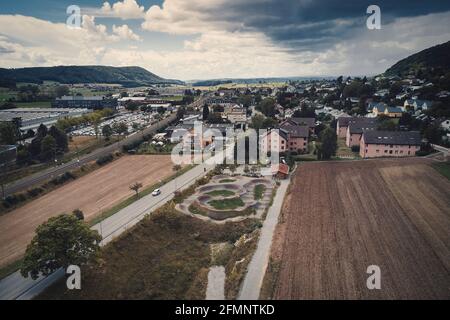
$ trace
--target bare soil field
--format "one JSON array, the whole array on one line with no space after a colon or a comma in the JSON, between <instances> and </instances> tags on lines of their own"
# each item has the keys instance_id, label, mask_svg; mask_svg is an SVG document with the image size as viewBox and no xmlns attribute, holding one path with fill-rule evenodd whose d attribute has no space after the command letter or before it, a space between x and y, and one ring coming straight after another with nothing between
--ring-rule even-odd
<instances>
[{"instance_id":1,"label":"bare soil field","mask_svg":"<svg viewBox=\"0 0 450 320\"><path fill-rule=\"evenodd\" d=\"M266 277L272 292L265 296L277 299L450 299L450 181L431 167L432 161L421 159L386 160L315 163L300 164L291 186L291 191L285 200L281 218L272 247L271 260ZM369 276L366 272L368 265L378 265L381 270L381 290L369 290L365 283Z\"/></svg>"},{"instance_id":2,"label":"bare soil field","mask_svg":"<svg viewBox=\"0 0 450 320\"><path fill-rule=\"evenodd\" d=\"M101 212L124 200L134 194L128 187L135 182L140 182L144 187L152 185L173 174L172 163L169 155L134 155L123 157L59 188L7 214L0 217L0 267L12 262L24 255L26 247L34 235L35 228L53 216L63 213L70 213L76 209L82 210L87 221Z\"/></svg>"}]
</instances>

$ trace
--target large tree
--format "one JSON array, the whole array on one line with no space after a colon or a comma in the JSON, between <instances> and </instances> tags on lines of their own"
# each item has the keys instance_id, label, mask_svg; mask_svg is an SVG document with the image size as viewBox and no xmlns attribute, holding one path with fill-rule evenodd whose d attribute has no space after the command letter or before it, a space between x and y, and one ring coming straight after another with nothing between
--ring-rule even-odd
<instances>
[{"instance_id":1,"label":"large tree","mask_svg":"<svg viewBox=\"0 0 450 320\"><path fill-rule=\"evenodd\" d=\"M271 117L275 116L276 112L275 107L275 101L271 98L266 98L260 102L257 106L257 109L262 112L265 116L270 117Z\"/></svg>"},{"instance_id":2,"label":"large tree","mask_svg":"<svg viewBox=\"0 0 450 320\"><path fill-rule=\"evenodd\" d=\"M1 122L0 125L0 144L14 145L18 139L16 127L15 127L14 123L10 122Z\"/></svg>"},{"instance_id":3,"label":"large tree","mask_svg":"<svg viewBox=\"0 0 450 320\"><path fill-rule=\"evenodd\" d=\"M57 151L62 152L66 152L68 149L68 139L66 133L55 126L52 126L49 131L48 134L52 136L55 140L56 143Z\"/></svg>"},{"instance_id":4,"label":"large tree","mask_svg":"<svg viewBox=\"0 0 450 320\"><path fill-rule=\"evenodd\" d=\"M36 279L41 274L46 276L61 268L66 268L70 265L76 265L80 266L89 262L95 256L99 249L99 244L101 237L97 231L91 230L84 221L79 219L74 215L63 214L55 217L50 218L47 222L39 226L36 230L36 234L26 249L25 257L21 267L21 274L25 277L31 276L32 279Z\"/></svg>"},{"instance_id":5,"label":"large tree","mask_svg":"<svg viewBox=\"0 0 450 320\"><path fill-rule=\"evenodd\" d=\"M107 124L102 127L102 135L106 138L104 139L109 140L113 132L113 131L110 125Z\"/></svg>"},{"instance_id":6,"label":"large tree","mask_svg":"<svg viewBox=\"0 0 450 320\"><path fill-rule=\"evenodd\" d=\"M208 119L209 115L210 111L209 113L209 109L208 105L204 105L203 108L203 118L202 118L205 122Z\"/></svg>"},{"instance_id":7,"label":"large tree","mask_svg":"<svg viewBox=\"0 0 450 320\"><path fill-rule=\"evenodd\" d=\"M40 158L45 161L50 159L56 155L56 149L57 147L55 139L50 135L47 135L46 137L42 139L41 143L41 147Z\"/></svg>"},{"instance_id":8,"label":"large tree","mask_svg":"<svg viewBox=\"0 0 450 320\"><path fill-rule=\"evenodd\" d=\"M321 160L329 160L332 156L336 154L337 146L337 137L336 132L332 129L328 127L328 128L324 129L320 134L320 142L317 147L318 147L318 159Z\"/></svg>"}]
</instances>

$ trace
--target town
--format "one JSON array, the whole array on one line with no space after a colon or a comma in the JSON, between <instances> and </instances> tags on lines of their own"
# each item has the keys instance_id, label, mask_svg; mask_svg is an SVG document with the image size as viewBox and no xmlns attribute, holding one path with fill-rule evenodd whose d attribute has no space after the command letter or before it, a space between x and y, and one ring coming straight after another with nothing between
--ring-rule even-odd
<instances>
[{"instance_id":1,"label":"town","mask_svg":"<svg viewBox=\"0 0 450 320\"><path fill-rule=\"evenodd\" d=\"M196 60L187 53L177 63L165 62L158 66L159 56L152 52L149 61L170 76L162 77L144 68L146 52L112 53L131 63L94 64L48 63L0 68L0 300L226 300L318 300L449 300L450 259L450 40L445 42L427 41L434 45L403 48L400 55L377 51L371 69L356 70L360 62L346 58L346 69L332 69L327 76L316 63L340 58L338 50L301 62L319 69L316 76L272 76L270 58L274 53L283 68L296 59L281 59L287 52L267 49L267 63L256 62L259 76L267 69L268 77L228 77L227 68L252 68L252 62L239 50L240 59ZM142 43L143 35L134 33L128 25L105 27L86 14L80 31L90 35L81 37L120 44L124 40ZM95 9L99 19L112 19L113 14L126 14L138 21L161 10L154 18L163 23L170 5L153 5L147 12L134 0L124 0ZM209 50L207 42L220 43L226 36L216 30L198 42L192 31L182 44L199 55ZM190 26L171 21L163 31L152 20L141 23L141 29L182 38ZM227 313L278 313L277 304L229 304ZM179 303L174 314L209 316L217 311L211 305ZM241 47L258 46L266 37L256 37L252 32L244 33L250 44ZM97 48L82 54L109 53ZM130 6L130 11L120 11L121 6ZM295 45L303 48L303 38ZM3 36L0 30L0 56Z\"/></svg>"}]
</instances>

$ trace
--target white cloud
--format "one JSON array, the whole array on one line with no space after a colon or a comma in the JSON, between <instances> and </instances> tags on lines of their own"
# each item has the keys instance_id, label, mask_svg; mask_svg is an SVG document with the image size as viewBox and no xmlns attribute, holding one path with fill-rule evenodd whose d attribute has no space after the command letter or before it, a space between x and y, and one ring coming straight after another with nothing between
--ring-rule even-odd
<instances>
[{"instance_id":1,"label":"white cloud","mask_svg":"<svg viewBox=\"0 0 450 320\"><path fill-rule=\"evenodd\" d=\"M95 24L95 17L86 15L83 15L82 20L82 26L81 24L82 29L87 31L86 35L89 40L93 41L97 41L106 40L114 41L118 40L118 37L111 35L108 34L106 26L101 24Z\"/></svg>"},{"instance_id":2,"label":"white cloud","mask_svg":"<svg viewBox=\"0 0 450 320\"><path fill-rule=\"evenodd\" d=\"M119 26L113 25L112 29L114 34L115 34L121 39L137 41L142 41L142 39L138 36L140 35L135 34L132 29L129 28L128 25L124 24L125 25Z\"/></svg>"},{"instance_id":3,"label":"white cloud","mask_svg":"<svg viewBox=\"0 0 450 320\"><path fill-rule=\"evenodd\" d=\"M98 64L124 66L135 65L141 66L163 77L182 79L197 79L231 77L251 77L329 75L356 75L380 73L397 61L415 52L450 39L450 30L446 21L450 21L450 12L407 18L400 18L382 26L382 30L369 31L364 26L354 30L352 36L342 40L329 48L313 51L296 51L276 43L267 35L259 31L246 29L226 21L227 12L213 20L209 14L215 4L223 0L213 0L213 5L199 0L188 1L174 0L166 0L163 6L149 10L143 28L164 33L191 34L180 49L168 50L157 49L157 44L146 42L146 35L141 33L142 41L131 44L120 40L136 40L140 38L127 25L113 26L112 34L108 34L106 26L96 24L93 17L84 17L82 28L73 30L60 23L53 23L31 17L7 15L0 15L0 67L11 67L70 64Z\"/></svg>"},{"instance_id":4,"label":"white cloud","mask_svg":"<svg viewBox=\"0 0 450 320\"><path fill-rule=\"evenodd\" d=\"M225 20L223 15L213 15L212 11L219 6L226 4L227 0L192 0L188 1L180 0L165 0L161 7L157 5L151 6L145 15L145 20L142 24L143 29L151 31L157 31L176 34L193 34L206 32L207 30L212 31L227 30L234 24Z\"/></svg>"},{"instance_id":5,"label":"white cloud","mask_svg":"<svg viewBox=\"0 0 450 320\"><path fill-rule=\"evenodd\" d=\"M123 19L140 19L144 18L145 12L144 7L139 5L135 0L124 0L116 2L112 5L108 2L104 2L102 8L101 6L100 12L102 16L111 17L115 17Z\"/></svg>"}]
</instances>

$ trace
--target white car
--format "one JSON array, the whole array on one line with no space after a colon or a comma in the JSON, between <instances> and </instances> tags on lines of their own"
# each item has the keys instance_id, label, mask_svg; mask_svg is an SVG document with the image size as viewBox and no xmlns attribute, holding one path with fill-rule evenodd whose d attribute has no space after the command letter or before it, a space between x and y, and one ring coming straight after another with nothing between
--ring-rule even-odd
<instances>
[{"instance_id":1,"label":"white car","mask_svg":"<svg viewBox=\"0 0 450 320\"><path fill-rule=\"evenodd\" d=\"M161 195L161 193L160 189L156 189L152 192L152 196L158 196L160 193Z\"/></svg>"}]
</instances>

